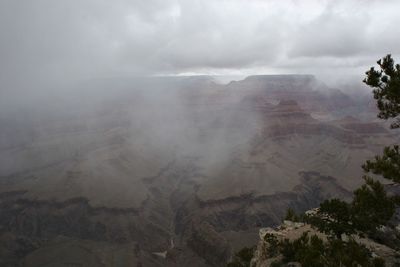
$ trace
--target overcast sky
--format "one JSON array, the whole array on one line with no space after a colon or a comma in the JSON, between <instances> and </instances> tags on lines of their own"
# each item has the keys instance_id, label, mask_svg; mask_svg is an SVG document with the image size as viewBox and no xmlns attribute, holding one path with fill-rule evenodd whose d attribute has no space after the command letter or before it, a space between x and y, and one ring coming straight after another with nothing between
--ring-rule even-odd
<instances>
[{"instance_id":1,"label":"overcast sky","mask_svg":"<svg viewBox=\"0 0 400 267\"><path fill-rule=\"evenodd\" d=\"M137 74L224 74L305 73L331 75L343 73L361 74L378 59L390 52L400 62L400 1L392 0L379 1L367 0L303 1L277 0L264 1L250 0L132 0L128 1L90 0L0 0L0 88L12 90L40 82L48 83L90 78Z\"/></svg>"}]
</instances>

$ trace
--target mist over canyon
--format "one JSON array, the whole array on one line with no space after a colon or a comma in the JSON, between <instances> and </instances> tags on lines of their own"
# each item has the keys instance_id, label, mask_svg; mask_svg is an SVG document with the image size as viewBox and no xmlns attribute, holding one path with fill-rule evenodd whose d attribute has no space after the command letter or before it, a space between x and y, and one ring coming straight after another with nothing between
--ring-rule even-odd
<instances>
[{"instance_id":1,"label":"mist over canyon","mask_svg":"<svg viewBox=\"0 0 400 267\"><path fill-rule=\"evenodd\" d=\"M11 266L106 266L223 266L239 248L256 242L259 228L279 224L288 206L299 212L318 206L321 201L333 197L348 199L354 189L362 183L362 163L379 152L382 146L398 142L398 136L388 130L388 125L376 120L376 109L368 92L361 90L355 93L329 87L311 75L258 75L222 84L213 76L189 76L114 78L90 80L75 84L73 88L17 109L7 109L0 116L0 266Z\"/></svg>"}]
</instances>

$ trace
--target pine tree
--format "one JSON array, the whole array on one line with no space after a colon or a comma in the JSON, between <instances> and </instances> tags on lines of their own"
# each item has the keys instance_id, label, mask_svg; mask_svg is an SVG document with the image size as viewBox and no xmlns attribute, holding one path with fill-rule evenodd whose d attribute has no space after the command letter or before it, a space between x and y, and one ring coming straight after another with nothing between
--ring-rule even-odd
<instances>
[{"instance_id":1,"label":"pine tree","mask_svg":"<svg viewBox=\"0 0 400 267\"><path fill-rule=\"evenodd\" d=\"M351 205L341 200L337 199L330 199L332 200L327 200L320 204L320 207L317 216L313 216L309 218L308 222L317 227L320 231L325 233L331 236L336 238L341 239L342 234L347 234L347 235L355 233L355 230L351 220L352 213L351 209Z\"/></svg>"},{"instance_id":2,"label":"pine tree","mask_svg":"<svg viewBox=\"0 0 400 267\"><path fill-rule=\"evenodd\" d=\"M363 167L364 171L374 173L372 174L381 175L385 178L394 181L392 182L400 183L400 161L399 146L395 145L392 147L385 147L382 156L377 155L373 160L367 160Z\"/></svg>"},{"instance_id":3,"label":"pine tree","mask_svg":"<svg viewBox=\"0 0 400 267\"><path fill-rule=\"evenodd\" d=\"M383 185L379 181L375 181L369 177L364 177L365 181L365 184L354 192L354 198L351 206L352 218L351 220L354 228L363 233L369 234L373 234L379 226L384 225L390 220L395 212L395 204L393 198L388 196Z\"/></svg>"},{"instance_id":4,"label":"pine tree","mask_svg":"<svg viewBox=\"0 0 400 267\"><path fill-rule=\"evenodd\" d=\"M362 81L373 88L374 97L377 101L377 106L380 111L378 114L378 117L386 120L390 118L395 118L395 121L391 125L392 128L400 128L400 121L398 117L400 113L400 65L398 64L395 65L393 60L390 54L376 62L380 66L380 70L376 70L373 66L366 73L367 77Z\"/></svg>"}]
</instances>

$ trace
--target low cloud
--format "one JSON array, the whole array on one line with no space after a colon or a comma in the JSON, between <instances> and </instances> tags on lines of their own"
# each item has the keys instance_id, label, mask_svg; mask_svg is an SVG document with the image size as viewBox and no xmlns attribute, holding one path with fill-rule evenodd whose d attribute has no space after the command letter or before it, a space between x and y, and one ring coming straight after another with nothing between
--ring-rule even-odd
<instances>
[{"instance_id":1,"label":"low cloud","mask_svg":"<svg viewBox=\"0 0 400 267\"><path fill-rule=\"evenodd\" d=\"M229 0L205 1L195 0L107 1L103 0L67 1L40 0L36 1L21 1L5 0L0 2L0 92L9 92L17 90L34 90L38 85L63 83L67 81L121 75L200 73L213 74L284 73L312 73L338 71L355 73L370 66L380 57L388 53L400 56L399 31L400 18L397 13L400 8L400 2L392 0L384 1L341 0L337 1L261 1Z\"/></svg>"}]
</instances>

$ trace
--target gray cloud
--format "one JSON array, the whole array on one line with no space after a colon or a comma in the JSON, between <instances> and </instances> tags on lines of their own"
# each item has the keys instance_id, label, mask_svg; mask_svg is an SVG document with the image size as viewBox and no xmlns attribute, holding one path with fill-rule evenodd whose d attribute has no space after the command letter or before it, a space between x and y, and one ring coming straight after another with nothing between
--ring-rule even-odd
<instances>
[{"instance_id":1,"label":"gray cloud","mask_svg":"<svg viewBox=\"0 0 400 267\"><path fill-rule=\"evenodd\" d=\"M327 72L337 70L357 72L374 63L376 59L390 52L399 56L400 18L395 11L400 10L400 2L394 0L382 1L342 1L272 1L218 0L214 1L184 0L117 1L93 0L79 1L23 0L19 1L3 0L0 4L0 83L2 92L9 92L22 88L27 91L34 84L58 84L66 81L117 75L136 74L223 73L245 74L265 72L302 73Z\"/></svg>"},{"instance_id":2,"label":"gray cloud","mask_svg":"<svg viewBox=\"0 0 400 267\"><path fill-rule=\"evenodd\" d=\"M310 21L298 26L296 30L291 37L292 48L287 52L290 57L322 57L326 56L342 58L357 56L365 50L365 44L367 40L366 32L370 19L368 14L362 13L354 14L350 12L346 13L337 12L335 9L330 8L323 11L321 15Z\"/></svg>"}]
</instances>

